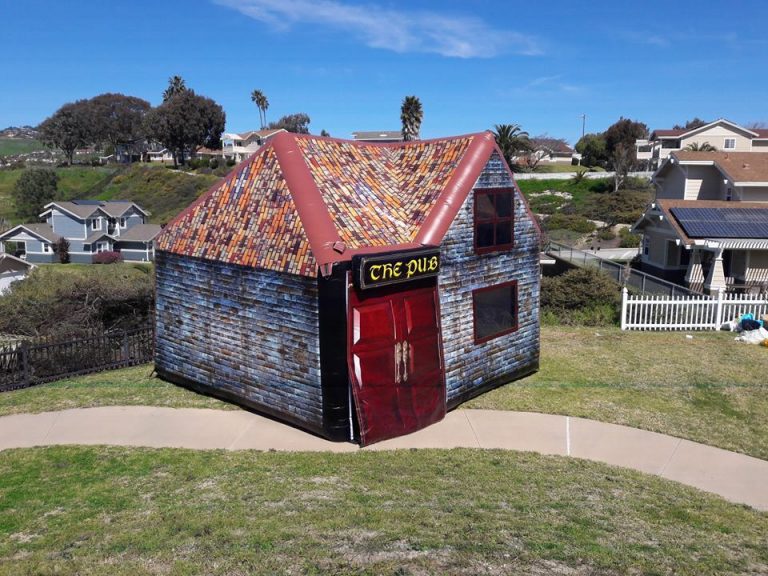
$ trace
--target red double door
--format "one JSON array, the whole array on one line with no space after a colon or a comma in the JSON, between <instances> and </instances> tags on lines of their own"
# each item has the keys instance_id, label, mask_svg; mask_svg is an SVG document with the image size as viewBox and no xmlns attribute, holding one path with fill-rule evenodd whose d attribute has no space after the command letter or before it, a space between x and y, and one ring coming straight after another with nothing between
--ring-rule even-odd
<instances>
[{"instance_id":1,"label":"red double door","mask_svg":"<svg viewBox=\"0 0 768 576\"><path fill-rule=\"evenodd\" d=\"M439 303L436 287L405 290L391 290L369 298L350 288L348 324L348 360L362 445L410 433L443 419L446 412L446 394L439 318Z\"/></svg>"}]
</instances>

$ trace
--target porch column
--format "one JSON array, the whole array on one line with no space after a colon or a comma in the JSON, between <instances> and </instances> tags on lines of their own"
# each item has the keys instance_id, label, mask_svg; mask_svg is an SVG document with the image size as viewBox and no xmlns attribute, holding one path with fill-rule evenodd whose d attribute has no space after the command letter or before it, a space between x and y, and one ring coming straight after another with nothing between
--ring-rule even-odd
<instances>
[{"instance_id":1,"label":"porch column","mask_svg":"<svg viewBox=\"0 0 768 576\"><path fill-rule=\"evenodd\" d=\"M709 294L717 294L721 289L725 291L726 283L723 265L723 248L718 248L715 253L715 257L710 268L704 287Z\"/></svg>"},{"instance_id":2,"label":"porch column","mask_svg":"<svg viewBox=\"0 0 768 576\"><path fill-rule=\"evenodd\" d=\"M701 262L701 251L697 248L692 248L690 257L685 277L686 286L699 285L703 285L704 280Z\"/></svg>"}]
</instances>

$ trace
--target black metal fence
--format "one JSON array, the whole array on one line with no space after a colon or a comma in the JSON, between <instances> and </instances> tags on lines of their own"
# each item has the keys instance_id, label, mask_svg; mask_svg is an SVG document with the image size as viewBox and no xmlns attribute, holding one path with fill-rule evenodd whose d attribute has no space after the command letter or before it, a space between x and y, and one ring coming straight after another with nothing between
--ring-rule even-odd
<instances>
[{"instance_id":1,"label":"black metal fence","mask_svg":"<svg viewBox=\"0 0 768 576\"><path fill-rule=\"evenodd\" d=\"M152 361L154 348L154 334L152 324L136 329L93 334L75 340L59 341L52 341L48 339L27 339L0 344L0 392L23 388L72 376L144 363Z\"/></svg>"}]
</instances>

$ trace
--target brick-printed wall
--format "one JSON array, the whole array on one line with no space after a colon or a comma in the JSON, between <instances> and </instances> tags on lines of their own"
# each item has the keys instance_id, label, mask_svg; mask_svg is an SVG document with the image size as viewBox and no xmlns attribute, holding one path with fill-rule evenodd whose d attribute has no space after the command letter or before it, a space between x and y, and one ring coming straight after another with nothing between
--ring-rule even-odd
<instances>
[{"instance_id":1,"label":"brick-printed wall","mask_svg":"<svg viewBox=\"0 0 768 576\"><path fill-rule=\"evenodd\" d=\"M488 382L539 363L539 295L540 279L539 248L537 230L517 191L515 199L515 247L508 252L479 255L474 254L474 233L473 220L474 192L468 196L441 245L442 267L439 278L440 303L448 401L468 393ZM518 330L481 344L474 344L474 333L472 291L512 280L518 281ZM515 184L495 152L476 183L475 188L511 187Z\"/></svg>"},{"instance_id":2,"label":"brick-printed wall","mask_svg":"<svg viewBox=\"0 0 768 576\"><path fill-rule=\"evenodd\" d=\"M157 291L156 298L156 366L161 375L165 372L214 388L229 392L317 427L322 426L322 399L320 371L317 284L315 279L158 252L156 260Z\"/></svg>"}]
</instances>

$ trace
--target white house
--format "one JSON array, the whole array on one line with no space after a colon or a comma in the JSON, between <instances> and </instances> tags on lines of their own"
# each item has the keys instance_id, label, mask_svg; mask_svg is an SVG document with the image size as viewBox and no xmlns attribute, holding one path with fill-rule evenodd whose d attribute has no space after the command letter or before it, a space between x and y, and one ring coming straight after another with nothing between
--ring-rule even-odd
<instances>
[{"instance_id":1,"label":"white house","mask_svg":"<svg viewBox=\"0 0 768 576\"><path fill-rule=\"evenodd\" d=\"M0 243L0 295L6 292L13 282L24 279L27 275L35 266L21 259L2 252L2 243Z\"/></svg>"}]
</instances>

